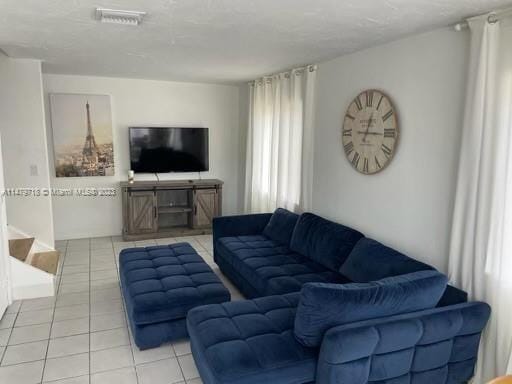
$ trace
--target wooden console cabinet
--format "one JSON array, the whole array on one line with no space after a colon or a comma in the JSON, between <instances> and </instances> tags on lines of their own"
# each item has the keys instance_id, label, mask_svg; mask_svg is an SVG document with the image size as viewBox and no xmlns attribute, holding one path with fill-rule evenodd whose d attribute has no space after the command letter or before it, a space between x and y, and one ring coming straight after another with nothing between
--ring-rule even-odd
<instances>
[{"instance_id":1,"label":"wooden console cabinet","mask_svg":"<svg viewBox=\"0 0 512 384\"><path fill-rule=\"evenodd\" d=\"M123 239L128 240L138 240L162 237L194 235L211 233L211 225L213 217L221 215L222 211L222 181L214 179L206 179L202 180L137 181L132 183L121 182L123 213Z\"/></svg>"}]
</instances>

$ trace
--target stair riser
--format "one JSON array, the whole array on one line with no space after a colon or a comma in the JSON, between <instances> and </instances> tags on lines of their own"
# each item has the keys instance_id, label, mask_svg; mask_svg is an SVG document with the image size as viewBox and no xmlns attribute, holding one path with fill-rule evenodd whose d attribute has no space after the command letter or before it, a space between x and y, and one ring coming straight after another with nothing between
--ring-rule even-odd
<instances>
[{"instance_id":1,"label":"stair riser","mask_svg":"<svg viewBox=\"0 0 512 384\"><path fill-rule=\"evenodd\" d=\"M57 273L59 258L60 255L58 251L47 251L45 252L38 252L34 254L30 261L30 265L46 272L54 275Z\"/></svg>"},{"instance_id":2,"label":"stair riser","mask_svg":"<svg viewBox=\"0 0 512 384\"><path fill-rule=\"evenodd\" d=\"M19 260L24 262L27 258L31 249L35 239L32 236L31 238L9 239L9 251L10 255L18 259Z\"/></svg>"}]
</instances>

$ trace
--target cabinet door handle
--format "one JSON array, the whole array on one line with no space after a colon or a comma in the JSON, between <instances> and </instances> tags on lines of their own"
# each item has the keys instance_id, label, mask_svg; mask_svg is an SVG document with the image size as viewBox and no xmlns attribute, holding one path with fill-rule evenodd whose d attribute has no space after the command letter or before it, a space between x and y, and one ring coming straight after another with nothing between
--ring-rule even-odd
<instances>
[{"instance_id":1,"label":"cabinet door handle","mask_svg":"<svg viewBox=\"0 0 512 384\"><path fill-rule=\"evenodd\" d=\"M194 205L194 215L197 215L197 205Z\"/></svg>"},{"instance_id":2,"label":"cabinet door handle","mask_svg":"<svg viewBox=\"0 0 512 384\"><path fill-rule=\"evenodd\" d=\"M155 205L153 208L154 214L155 219L157 216L157 210Z\"/></svg>"}]
</instances>

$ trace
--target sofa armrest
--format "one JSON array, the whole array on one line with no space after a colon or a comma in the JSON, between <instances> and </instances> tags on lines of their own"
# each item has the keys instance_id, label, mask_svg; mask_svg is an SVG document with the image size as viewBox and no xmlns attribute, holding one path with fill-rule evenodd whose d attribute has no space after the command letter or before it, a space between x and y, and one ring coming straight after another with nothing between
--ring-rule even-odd
<instances>
[{"instance_id":1,"label":"sofa armrest","mask_svg":"<svg viewBox=\"0 0 512 384\"><path fill-rule=\"evenodd\" d=\"M487 323L490 313L490 308L486 303L472 302L445 307L342 325L331 329L325 333L321 346L317 368L316 384L363 384L390 380L394 378L406 378L413 381L438 383L453 382L461 383L466 382L473 376L481 332Z\"/></svg>"},{"instance_id":2,"label":"sofa armrest","mask_svg":"<svg viewBox=\"0 0 512 384\"><path fill-rule=\"evenodd\" d=\"M215 248L218 239L223 237L238 236L261 234L268 223L273 213L261 213L259 214L253 214L229 216L215 217L212 224L213 234L213 244Z\"/></svg>"}]
</instances>

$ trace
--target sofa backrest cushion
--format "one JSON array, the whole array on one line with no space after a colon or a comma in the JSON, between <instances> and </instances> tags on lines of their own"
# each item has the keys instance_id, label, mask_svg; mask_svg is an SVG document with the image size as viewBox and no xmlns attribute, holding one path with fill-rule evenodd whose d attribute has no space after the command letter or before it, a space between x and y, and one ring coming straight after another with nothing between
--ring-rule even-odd
<instances>
[{"instance_id":1,"label":"sofa backrest cushion","mask_svg":"<svg viewBox=\"0 0 512 384\"><path fill-rule=\"evenodd\" d=\"M337 272L346 259L355 245L363 236L360 232L350 228L325 219L311 213L305 213L300 216L292 236L290 246L291 250L301 254L313 260L327 268Z\"/></svg>"},{"instance_id":2,"label":"sofa backrest cushion","mask_svg":"<svg viewBox=\"0 0 512 384\"><path fill-rule=\"evenodd\" d=\"M306 283L302 288L299 303L296 314L294 331L296 339L302 344L309 347L316 347L320 345L324 334L333 327L349 323L434 308L438 302L446 288L447 280L446 276L436 271L422 271L413 273L392 277L369 283L332 284L318 283Z\"/></svg>"},{"instance_id":3,"label":"sofa backrest cushion","mask_svg":"<svg viewBox=\"0 0 512 384\"><path fill-rule=\"evenodd\" d=\"M293 231L298 220L299 215L282 208L278 208L273 214L270 219L263 231L263 234L273 240L285 245L289 246Z\"/></svg>"},{"instance_id":4,"label":"sofa backrest cushion","mask_svg":"<svg viewBox=\"0 0 512 384\"><path fill-rule=\"evenodd\" d=\"M368 238L364 238L359 240L345 262L341 267L339 272L354 282L366 282L378 280L388 277L395 276L425 270L433 270L434 268L428 265L413 259L374 240Z\"/></svg>"}]
</instances>

